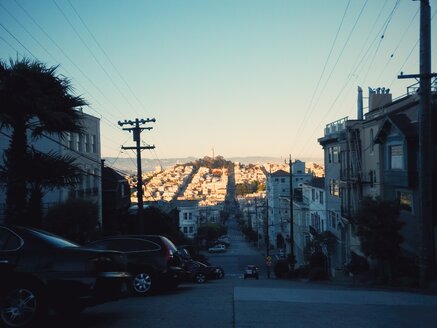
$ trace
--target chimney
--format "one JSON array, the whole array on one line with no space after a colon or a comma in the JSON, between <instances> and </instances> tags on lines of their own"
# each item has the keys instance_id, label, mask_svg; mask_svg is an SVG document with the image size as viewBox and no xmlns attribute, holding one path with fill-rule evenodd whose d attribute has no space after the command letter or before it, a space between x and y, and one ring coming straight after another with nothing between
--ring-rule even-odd
<instances>
[{"instance_id":1,"label":"chimney","mask_svg":"<svg viewBox=\"0 0 437 328\"><path fill-rule=\"evenodd\" d=\"M363 98L362 89L359 85L358 87L358 91L357 106L357 119L359 120L363 120Z\"/></svg>"},{"instance_id":2,"label":"chimney","mask_svg":"<svg viewBox=\"0 0 437 328\"><path fill-rule=\"evenodd\" d=\"M373 89L369 87L369 99L368 97L369 105L369 112L392 102L392 94L390 93L390 89L383 88L379 88Z\"/></svg>"}]
</instances>

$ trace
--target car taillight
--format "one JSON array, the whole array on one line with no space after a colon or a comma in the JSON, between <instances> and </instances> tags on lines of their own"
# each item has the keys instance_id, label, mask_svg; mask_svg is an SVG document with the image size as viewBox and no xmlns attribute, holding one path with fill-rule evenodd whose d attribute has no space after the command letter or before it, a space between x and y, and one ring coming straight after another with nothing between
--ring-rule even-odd
<instances>
[{"instance_id":1,"label":"car taillight","mask_svg":"<svg viewBox=\"0 0 437 328\"><path fill-rule=\"evenodd\" d=\"M167 261L168 261L174 258L174 254L172 250L167 247L165 257Z\"/></svg>"}]
</instances>

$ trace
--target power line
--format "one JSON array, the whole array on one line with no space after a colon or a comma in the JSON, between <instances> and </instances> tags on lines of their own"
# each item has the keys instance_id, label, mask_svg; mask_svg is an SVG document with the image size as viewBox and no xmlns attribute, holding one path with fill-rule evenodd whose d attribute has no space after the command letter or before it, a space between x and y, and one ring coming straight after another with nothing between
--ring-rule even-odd
<instances>
[{"instance_id":1,"label":"power line","mask_svg":"<svg viewBox=\"0 0 437 328\"><path fill-rule=\"evenodd\" d=\"M82 18L78 11L76 9L73 5L70 0L67 0L69 4L80 20L84 26L95 42L98 47L104 55L115 71L127 87L130 92L144 110L144 106L145 107L137 96L133 91L129 84L128 83L108 55L88 26Z\"/></svg>"},{"instance_id":2,"label":"power line","mask_svg":"<svg viewBox=\"0 0 437 328\"><path fill-rule=\"evenodd\" d=\"M26 50L30 55L36 59L38 58L22 43L16 38L14 34L7 29L1 22L0 25L10 36Z\"/></svg>"},{"instance_id":3,"label":"power line","mask_svg":"<svg viewBox=\"0 0 437 328\"><path fill-rule=\"evenodd\" d=\"M94 53L91 49L71 22L67 16L62 9L55 0L52 0L55 5L65 19L82 43L84 45L95 61L105 74L123 98L134 111L138 112L132 105L129 100L124 94L107 71L98 59Z\"/></svg>"},{"instance_id":4,"label":"power line","mask_svg":"<svg viewBox=\"0 0 437 328\"><path fill-rule=\"evenodd\" d=\"M308 117L310 117L312 112L311 107L323 76L332 53L338 37L349 7L350 5L351 0L349 0L344 11L340 24L338 28L332 44L328 55L316 86L311 98L303 119L300 124L295 136L293 140L297 139L297 136L299 136L303 126L305 125ZM313 109L315 108L314 106Z\"/></svg>"},{"instance_id":5,"label":"power line","mask_svg":"<svg viewBox=\"0 0 437 328\"><path fill-rule=\"evenodd\" d=\"M122 113L109 99L103 92L83 71L58 44L50 36L42 27L25 8L16 0L14 0L15 2L21 9L32 21L44 34L67 59L82 75L104 98L109 104L121 114Z\"/></svg>"}]
</instances>

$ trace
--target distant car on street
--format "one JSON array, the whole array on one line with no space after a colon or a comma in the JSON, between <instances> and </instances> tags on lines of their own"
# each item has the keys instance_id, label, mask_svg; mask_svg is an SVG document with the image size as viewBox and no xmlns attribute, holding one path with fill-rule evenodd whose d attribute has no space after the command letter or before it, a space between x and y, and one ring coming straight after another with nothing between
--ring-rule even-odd
<instances>
[{"instance_id":1,"label":"distant car on street","mask_svg":"<svg viewBox=\"0 0 437 328\"><path fill-rule=\"evenodd\" d=\"M210 279L220 279L224 277L224 269L220 267L207 265L201 262L192 260L188 261L184 264L184 268L187 273L187 280L193 280L198 283L203 283Z\"/></svg>"},{"instance_id":2,"label":"distant car on street","mask_svg":"<svg viewBox=\"0 0 437 328\"><path fill-rule=\"evenodd\" d=\"M226 252L226 248L225 245L221 244L216 244L216 245L209 247L208 250L209 253L219 253Z\"/></svg>"},{"instance_id":3,"label":"distant car on street","mask_svg":"<svg viewBox=\"0 0 437 328\"><path fill-rule=\"evenodd\" d=\"M259 279L259 272L258 267L257 267L254 265L247 265L244 272L244 279L250 278Z\"/></svg>"}]
</instances>

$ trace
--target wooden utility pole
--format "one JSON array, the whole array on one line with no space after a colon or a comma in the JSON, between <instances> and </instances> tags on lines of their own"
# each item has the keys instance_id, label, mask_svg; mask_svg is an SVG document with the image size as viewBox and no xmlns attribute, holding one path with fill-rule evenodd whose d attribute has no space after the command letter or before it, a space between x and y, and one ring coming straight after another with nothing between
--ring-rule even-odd
<instances>
[{"instance_id":1,"label":"wooden utility pole","mask_svg":"<svg viewBox=\"0 0 437 328\"><path fill-rule=\"evenodd\" d=\"M289 155L289 160L290 180L289 185L290 183L290 235L289 239L290 243L290 253L291 261L290 265L291 267L291 271L294 271L295 256L294 255L294 222L293 201L293 189L292 168L292 164L291 155Z\"/></svg>"},{"instance_id":2,"label":"wooden utility pole","mask_svg":"<svg viewBox=\"0 0 437 328\"><path fill-rule=\"evenodd\" d=\"M420 282L421 286L425 286L434 275L435 268L434 253L434 236L432 202L432 194L433 192L431 175L433 174L433 156L432 131L431 98L431 78L437 76L437 74L431 74L431 21L429 0L420 0L421 4L420 11L420 74L408 75L401 75L397 78L420 78L420 84L419 93L420 97L419 120L419 165L418 169L419 177L419 205L417 209L419 220L421 239L420 262Z\"/></svg>"},{"instance_id":3,"label":"wooden utility pole","mask_svg":"<svg viewBox=\"0 0 437 328\"><path fill-rule=\"evenodd\" d=\"M126 147L122 146L122 149L126 150L128 149L132 150L136 150L137 162L137 191L138 213L138 228L143 232L141 229L143 227L141 218L143 207L143 188L142 175L141 152L144 149L153 149L156 147L154 145L146 146L141 146L141 142L140 135L143 130L151 130L153 127L145 127L139 126L146 123L155 122L157 121L153 118L154 119L140 119L136 118L135 121L127 120L118 122L118 125L122 126L125 125L129 125L134 126L129 128L124 128L122 129L133 133L133 139L136 143L136 147Z\"/></svg>"}]
</instances>

